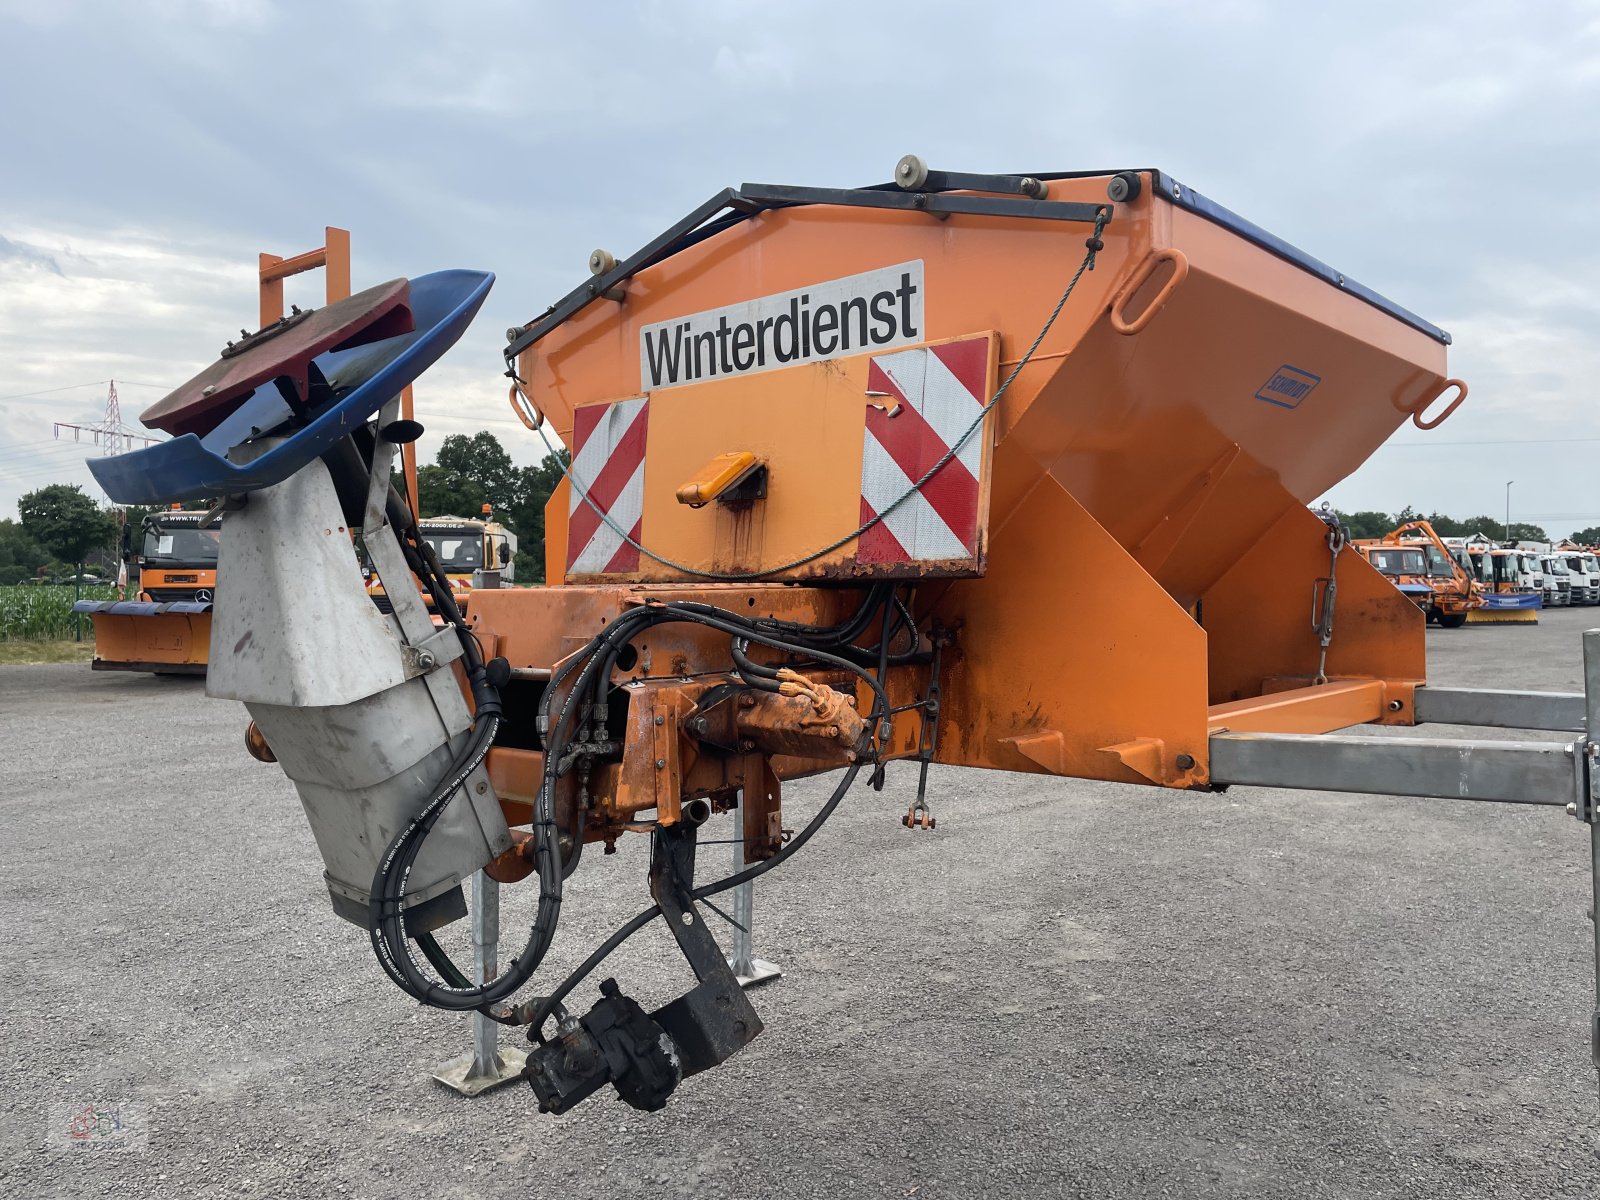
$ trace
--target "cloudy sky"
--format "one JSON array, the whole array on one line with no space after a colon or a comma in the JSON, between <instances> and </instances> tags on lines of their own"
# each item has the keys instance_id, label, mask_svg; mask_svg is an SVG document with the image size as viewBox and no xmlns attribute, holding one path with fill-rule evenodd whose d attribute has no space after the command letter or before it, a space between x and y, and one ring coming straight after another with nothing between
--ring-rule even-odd
<instances>
[{"instance_id":1,"label":"cloudy sky","mask_svg":"<svg viewBox=\"0 0 1600 1200\"><path fill-rule=\"evenodd\" d=\"M310 249L329 223L353 230L356 284L454 266L492 268L500 279L473 331L417 388L425 458L445 433L493 429L523 462L543 452L506 412L497 356L505 326L527 320L583 278L589 249L631 250L720 187L748 180L844 186L883 180L906 151L951 169L1002 171L1157 166L1454 333L1451 368L1473 386L1469 403L1433 436L1406 430L1331 496L1340 507L1499 513L1511 479L1513 519L1539 521L1558 533L1600 521L1600 101L1600 1L1294 4L1248 0L964 4L659 2L574 5L427 0L0 0L0 515L13 515L18 494L51 481L90 482L79 447L52 439L52 421L97 421L114 377L128 418L210 361L228 335L255 322L255 254ZM318 283L306 282L289 299L318 304Z\"/></svg>"}]
</instances>

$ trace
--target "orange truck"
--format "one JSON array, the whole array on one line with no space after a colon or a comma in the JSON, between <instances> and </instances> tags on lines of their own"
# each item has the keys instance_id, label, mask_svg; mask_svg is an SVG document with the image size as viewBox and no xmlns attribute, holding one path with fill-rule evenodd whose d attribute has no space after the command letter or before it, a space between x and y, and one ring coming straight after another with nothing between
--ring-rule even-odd
<instances>
[{"instance_id":1,"label":"orange truck","mask_svg":"<svg viewBox=\"0 0 1600 1200\"><path fill-rule=\"evenodd\" d=\"M1467 615L1470 624L1537 624L1543 605L1542 575L1538 574L1536 557L1531 554L1503 547L1491 539L1479 534L1474 536L1443 539L1458 565L1472 574L1483 596L1484 604Z\"/></svg>"},{"instance_id":2,"label":"orange truck","mask_svg":"<svg viewBox=\"0 0 1600 1200\"><path fill-rule=\"evenodd\" d=\"M138 571L139 589L136 600L78 601L73 610L90 616L95 636L94 670L139 671L161 674L202 674L206 672L220 541L220 525L207 528L205 512L176 510L156 512L143 518L136 551L131 526L124 526L123 560Z\"/></svg>"},{"instance_id":3,"label":"orange truck","mask_svg":"<svg viewBox=\"0 0 1600 1200\"><path fill-rule=\"evenodd\" d=\"M1361 539L1352 543L1355 549L1421 608L1428 620L1446 628L1458 628L1466 624L1470 613L1484 606L1483 589L1459 563L1427 520L1412 520L1378 539Z\"/></svg>"},{"instance_id":4,"label":"orange truck","mask_svg":"<svg viewBox=\"0 0 1600 1200\"><path fill-rule=\"evenodd\" d=\"M438 558L458 608L465 614L477 579L485 572L497 572L495 585L514 582L518 536L503 524L492 519L492 506L485 504L482 518L466 518L450 515L420 518L418 527L424 541L431 547ZM394 609L376 572L364 563L363 568L369 594L381 612L390 613ZM436 607L431 596L424 594L424 601L431 613Z\"/></svg>"}]
</instances>

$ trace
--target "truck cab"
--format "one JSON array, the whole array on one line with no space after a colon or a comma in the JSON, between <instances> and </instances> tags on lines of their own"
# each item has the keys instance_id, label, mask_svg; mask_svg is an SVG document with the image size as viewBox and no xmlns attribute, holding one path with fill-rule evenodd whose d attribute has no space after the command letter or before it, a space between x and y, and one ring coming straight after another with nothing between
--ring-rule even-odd
<instances>
[{"instance_id":1,"label":"truck cab","mask_svg":"<svg viewBox=\"0 0 1600 1200\"><path fill-rule=\"evenodd\" d=\"M1542 561L1539 556L1524 552L1514 552L1516 576L1523 586L1539 593L1543 598L1546 594L1546 579Z\"/></svg>"},{"instance_id":2,"label":"truck cab","mask_svg":"<svg viewBox=\"0 0 1600 1200\"><path fill-rule=\"evenodd\" d=\"M448 580L458 608L465 612L474 586L474 572L498 570L500 583L514 582L517 535L504 525L491 519L476 519L445 515L419 520L418 530L423 540L433 549ZM368 572L368 591L382 612L393 611L377 575ZM431 612L434 606L431 596L423 597Z\"/></svg>"},{"instance_id":3,"label":"truck cab","mask_svg":"<svg viewBox=\"0 0 1600 1200\"><path fill-rule=\"evenodd\" d=\"M1361 539L1352 543L1356 549L1424 612L1427 620L1446 628L1458 628L1467 622L1470 613L1484 605L1484 594L1471 569L1456 561L1450 548L1426 520L1416 519L1403 524L1380 539Z\"/></svg>"},{"instance_id":4,"label":"truck cab","mask_svg":"<svg viewBox=\"0 0 1600 1200\"><path fill-rule=\"evenodd\" d=\"M1428 580L1428 565L1423 547L1415 545L1386 544L1381 542L1357 541L1352 546L1375 568L1426 613L1432 616L1434 591Z\"/></svg>"},{"instance_id":5,"label":"truck cab","mask_svg":"<svg viewBox=\"0 0 1600 1200\"><path fill-rule=\"evenodd\" d=\"M201 512L166 511L149 514L142 523L140 552L135 556L129 548L124 555L139 571L139 599L157 603L211 601L216 587L220 534L219 527L201 528L206 514Z\"/></svg>"},{"instance_id":6,"label":"truck cab","mask_svg":"<svg viewBox=\"0 0 1600 1200\"><path fill-rule=\"evenodd\" d=\"M122 557L130 572L138 571L137 598L100 601L84 599L76 602L72 611L88 615L93 625L95 646L93 670L149 672L165 675L206 674L221 535L220 525L204 526L207 513L176 510L157 511L145 517L137 533L126 523L122 530Z\"/></svg>"},{"instance_id":7,"label":"truck cab","mask_svg":"<svg viewBox=\"0 0 1600 1200\"><path fill-rule=\"evenodd\" d=\"M1575 557L1581 565L1587 582L1591 604L1600 604L1600 557L1591 551L1581 549L1569 555L1569 561Z\"/></svg>"},{"instance_id":8,"label":"truck cab","mask_svg":"<svg viewBox=\"0 0 1600 1200\"><path fill-rule=\"evenodd\" d=\"M1571 585L1571 602L1575 605L1592 605L1600 603L1600 562L1594 554L1570 543L1562 543L1556 547L1555 552L1567 566Z\"/></svg>"},{"instance_id":9,"label":"truck cab","mask_svg":"<svg viewBox=\"0 0 1600 1200\"><path fill-rule=\"evenodd\" d=\"M1573 603L1571 575L1563 556L1551 553L1539 556L1544 576L1544 587L1545 603L1547 607L1566 607Z\"/></svg>"}]
</instances>

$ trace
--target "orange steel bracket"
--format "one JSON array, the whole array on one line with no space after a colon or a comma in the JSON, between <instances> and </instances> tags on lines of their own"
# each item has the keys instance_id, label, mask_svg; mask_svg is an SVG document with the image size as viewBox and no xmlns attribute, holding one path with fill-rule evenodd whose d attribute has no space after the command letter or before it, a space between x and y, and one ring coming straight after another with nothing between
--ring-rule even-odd
<instances>
[{"instance_id":1,"label":"orange steel bracket","mask_svg":"<svg viewBox=\"0 0 1600 1200\"><path fill-rule=\"evenodd\" d=\"M568 525L572 494L570 481L564 474L546 503L544 529L545 579L547 586L557 586L565 583L565 570L567 559Z\"/></svg>"},{"instance_id":2,"label":"orange steel bracket","mask_svg":"<svg viewBox=\"0 0 1600 1200\"><path fill-rule=\"evenodd\" d=\"M325 226L325 246L289 258L264 252L259 255L260 325L262 329L284 317L284 280L289 277L320 268L324 270L325 302L329 304L348 298L352 293L350 234L347 229ZM400 449L407 492L415 516L421 516L417 509L417 471L415 443L404 443ZM408 385L401 391L401 417L408 421L414 419L413 389Z\"/></svg>"},{"instance_id":3,"label":"orange steel bracket","mask_svg":"<svg viewBox=\"0 0 1600 1200\"><path fill-rule=\"evenodd\" d=\"M991 536L987 575L981 580L951 582L934 606L934 618L957 632L959 652L952 654L943 685L944 712L959 715L942 729L936 758L941 762L1173 786L1206 782L1206 634L1059 483L1045 476L1015 507L1007 522Z\"/></svg>"},{"instance_id":4,"label":"orange steel bracket","mask_svg":"<svg viewBox=\"0 0 1600 1200\"><path fill-rule=\"evenodd\" d=\"M284 294L283 279L319 268L324 270L326 303L331 303L348 298L351 294L350 235L348 231L334 227L325 227L325 246L288 258L268 253L259 254L260 317L263 328L284 316Z\"/></svg>"},{"instance_id":5,"label":"orange steel bracket","mask_svg":"<svg viewBox=\"0 0 1600 1200\"><path fill-rule=\"evenodd\" d=\"M1266 691L1313 683L1320 649L1312 626L1313 582L1329 575L1328 526L1302 505L1287 499L1283 515L1201 597L1201 616L1210 644L1210 699L1216 705L1258 697ZM1425 678L1425 626L1422 612L1352 548L1348 547L1338 556L1336 604L1326 670L1330 679L1379 679L1416 685Z\"/></svg>"},{"instance_id":6,"label":"orange steel bracket","mask_svg":"<svg viewBox=\"0 0 1600 1200\"><path fill-rule=\"evenodd\" d=\"M1232 732L1322 734L1360 724L1378 722L1385 714L1387 707L1386 686L1379 679L1327 683L1270 693L1260 697L1213 705L1209 713L1209 732Z\"/></svg>"}]
</instances>

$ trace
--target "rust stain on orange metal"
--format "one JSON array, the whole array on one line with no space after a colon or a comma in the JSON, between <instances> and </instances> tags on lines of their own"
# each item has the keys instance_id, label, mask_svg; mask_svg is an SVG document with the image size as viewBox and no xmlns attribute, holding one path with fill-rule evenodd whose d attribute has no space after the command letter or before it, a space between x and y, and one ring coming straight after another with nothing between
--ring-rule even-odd
<instances>
[{"instance_id":1,"label":"rust stain on orange metal","mask_svg":"<svg viewBox=\"0 0 1600 1200\"><path fill-rule=\"evenodd\" d=\"M934 607L935 616L959 637L943 688L947 716L937 752L941 762L1143 782L1145 774L1101 750L1139 737L1160 739L1166 750L1157 778L1171 785L1203 783L1206 634L1053 479L1045 477L1015 506L1009 520L992 532L988 571L984 579L952 581ZM1044 761L1019 749L1010 739L1046 730L1060 735L1059 753ZM1179 754L1190 754L1197 766L1178 767Z\"/></svg>"}]
</instances>

